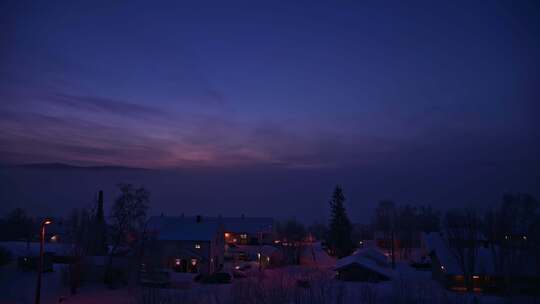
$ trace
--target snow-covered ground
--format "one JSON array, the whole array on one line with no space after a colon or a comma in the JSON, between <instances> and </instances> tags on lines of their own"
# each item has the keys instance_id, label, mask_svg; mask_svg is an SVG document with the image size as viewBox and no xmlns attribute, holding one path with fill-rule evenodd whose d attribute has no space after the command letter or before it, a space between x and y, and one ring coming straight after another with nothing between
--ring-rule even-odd
<instances>
[{"instance_id":1,"label":"snow-covered ground","mask_svg":"<svg viewBox=\"0 0 540 304\"><path fill-rule=\"evenodd\" d=\"M508 303L499 298L491 296L477 296L477 302L473 301L474 296L457 294L445 290L432 280L429 272L417 271L405 264L398 264L393 281L375 284L352 282L342 282L334 279L334 272L327 268L303 266L290 266L259 271L255 266L249 271L250 277L242 279L234 279L232 284L212 285L193 283L174 289L147 289L133 286L111 291L102 285L84 285L77 295L71 296L67 287L62 284L62 273L57 264L53 273L44 273L42 284L42 303L58 303L59 298L63 298L62 303L96 303L101 304L114 303L139 304L153 303L174 304L178 303L189 304L193 303L210 304L307 303L323 304L332 303L445 303L451 304L466 303ZM0 303L33 303L36 279L36 272L20 272L13 264L0 269ZM180 279L191 280L183 277Z\"/></svg>"}]
</instances>

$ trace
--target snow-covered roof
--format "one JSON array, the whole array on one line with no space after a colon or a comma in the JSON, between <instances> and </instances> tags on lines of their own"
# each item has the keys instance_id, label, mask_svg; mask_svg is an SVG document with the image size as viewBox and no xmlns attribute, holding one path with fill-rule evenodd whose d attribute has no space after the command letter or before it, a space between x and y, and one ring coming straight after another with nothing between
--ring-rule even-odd
<instances>
[{"instance_id":1,"label":"snow-covered roof","mask_svg":"<svg viewBox=\"0 0 540 304\"><path fill-rule=\"evenodd\" d=\"M434 252L442 267L444 265L445 273L455 275L462 275L463 272L459 266L458 261L455 255L452 251L447 242L443 239L439 233L429 233L424 235L424 239L428 252ZM480 246L477 249L477 254L475 264L475 274L494 274L494 266L493 255L490 249Z\"/></svg>"},{"instance_id":2,"label":"snow-covered roof","mask_svg":"<svg viewBox=\"0 0 540 304\"><path fill-rule=\"evenodd\" d=\"M201 218L203 222L218 222L222 224L225 231L229 232L254 234L259 233L271 233L273 230L274 221L272 218L262 217L206 217L202 216ZM193 216L182 216L178 217L162 216L151 217L154 218L169 218L189 220L196 221L197 217Z\"/></svg>"},{"instance_id":3,"label":"snow-covered roof","mask_svg":"<svg viewBox=\"0 0 540 304\"><path fill-rule=\"evenodd\" d=\"M383 260L376 254L374 254L374 251L369 248L362 251L357 251L351 255L338 260L336 263L335 270L346 268L351 266L358 265L381 275L390 278L392 277L393 272L387 263L385 255Z\"/></svg>"},{"instance_id":4,"label":"snow-covered roof","mask_svg":"<svg viewBox=\"0 0 540 304\"><path fill-rule=\"evenodd\" d=\"M247 233L251 234L262 233L271 233L273 229L274 222L272 218L258 217L224 217L222 218L217 218L223 223L225 231L240 233Z\"/></svg>"},{"instance_id":5,"label":"snow-covered roof","mask_svg":"<svg viewBox=\"0 0 540 304\"><path fill-rule=\"evenodd\" d=\"M367 247L356 250L353 254L354 255L360 255L369 258L382 265L386 265L388 263L387 258L387 256L380 250L374 247Z\"/></svg>"},{"instance_id":6,"label":"snow-covered roof","mask_svg":"<svg viewBox=\"0 0 540 304\"><path fill-rule=\"evenodd\" d=\"M201 218L199 222L196 217L179 217L155 216L150 218L147 224L147 231L156 235L158 240L170 240L193 241L210 241L216 238L217 234L221 233L221 223L217 221Z\"/></svg>"},{"instance_id":7,"label":"snow-covered roof","mask_svg":"<svg viewBox=\"0 0 540 304\"><path fill-rule=\"evenodd\" d=\"M12 241L8 241L4 242L0 242L0 246L6 249L12 253L15 257L26 256L36 256L39 254L40 246L39 242ZM68 255L72 253L73 248L73 244L57 243L44 243L44 252L48 252L53 253L57 255Z\"/></svg>"}]
</instances>

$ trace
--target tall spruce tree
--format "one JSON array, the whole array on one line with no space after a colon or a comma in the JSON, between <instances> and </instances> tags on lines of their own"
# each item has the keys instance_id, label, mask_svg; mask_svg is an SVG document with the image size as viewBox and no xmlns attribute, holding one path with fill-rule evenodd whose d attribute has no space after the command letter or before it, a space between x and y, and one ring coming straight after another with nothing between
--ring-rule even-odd
<instances>
[{"instance_id":1,"label":"tall spruce tree","mask_svg":"<svg viewBox=\"0 0 540 304\"><path fill-rule=\"evenodd\" d=\"M344 205L345 199L342 189L338 184L334 191L330 202L331 214L327 243L332 254L339 257L343 257L349 255L354 248L351 237L352 233L352 225L346 213L346 210Z\"/></svg>"}]
</instances>

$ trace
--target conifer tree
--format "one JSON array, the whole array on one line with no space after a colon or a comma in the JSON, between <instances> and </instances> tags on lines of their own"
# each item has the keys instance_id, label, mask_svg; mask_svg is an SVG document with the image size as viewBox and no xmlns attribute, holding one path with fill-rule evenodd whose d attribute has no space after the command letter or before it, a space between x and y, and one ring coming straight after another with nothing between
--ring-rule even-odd
<instances>
[{"instance_id":1,"label":"conifer tree","mask_svg":"<svg viewBox=\"0 0 540 304\"><path fill-rule=\"evenodd\" d=\"M338 184L335 189L330 202L331 214L328 237L327 241L328 247L333 255L340 257L348 255L352 252L354 246L353 245L351 236L352 234L352 225L346 213L346 210L344 205L345 199L342 189Z\"/></svg>"}]
</instances>

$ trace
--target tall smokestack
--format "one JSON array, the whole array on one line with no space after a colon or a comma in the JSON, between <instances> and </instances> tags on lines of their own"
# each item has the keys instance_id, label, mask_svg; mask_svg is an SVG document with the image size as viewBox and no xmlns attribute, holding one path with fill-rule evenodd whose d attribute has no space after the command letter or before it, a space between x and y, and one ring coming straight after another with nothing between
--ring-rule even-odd
<instances>
[{"instance_id":1,"label":"tall smokestack","mask_svg":"<svg viewBox=\"0 0 540 304\"><path fill-rule=\"evenodd\" d=\"M97 221L104 221L103 201L103 192L101 189L98 193L98 206L96 214L96 217Z\"/></svg>"}]
</instances>

